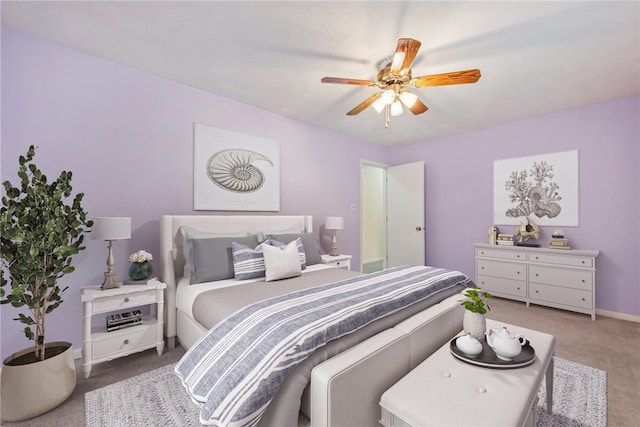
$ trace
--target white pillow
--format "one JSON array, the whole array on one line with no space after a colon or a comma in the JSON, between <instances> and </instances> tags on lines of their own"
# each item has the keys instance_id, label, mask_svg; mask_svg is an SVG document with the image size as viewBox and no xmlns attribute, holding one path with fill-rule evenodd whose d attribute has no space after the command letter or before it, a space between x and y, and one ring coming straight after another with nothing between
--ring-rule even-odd
<instances>
[{"instance_id":1,"label":"white pillow","mask_svg":"<svg viewBox=\"0 0 640 427\"><path fill-rule=\"evenodd\" d=\"M275 246L265 245L263 248L265 267L265 281L271 281L293 277L301 275L301 267L298 248L294 240L281 249Z\"/></svg>"}]
</instances>

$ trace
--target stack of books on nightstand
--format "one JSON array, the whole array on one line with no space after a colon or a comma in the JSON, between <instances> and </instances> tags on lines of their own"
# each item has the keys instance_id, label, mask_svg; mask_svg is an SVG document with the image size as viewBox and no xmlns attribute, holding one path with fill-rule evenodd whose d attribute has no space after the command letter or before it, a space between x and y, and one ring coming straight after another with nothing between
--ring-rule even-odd
<instances>
[{"instance_id":1,"label":"stack of books on nightstand","mask_svg":"<svg viewBox=\"0 0 640 427\"><path fill-rule=\"evenodd\" d=\"M553 237L549 239L549 248L554 249L562 249L566 250L571 249L568 239L565 238Z\"/></svg>"},{"instance_id":2,"label":"stack of books on nightstand","mask_svg":"<svg viewBox=\"0 0 640 427\"><path fill-rule=\"evenodd\" d=\"M142 312L139 310L133 310L133 311L116 314L111 315L107 316L106 323L108 333L109 332L142 324Z\"/></svg>"},{"instance_id":3,"label":"stack of books on nightstand","mask_svg":"<svg viewBox=\"0 0 640 427\"><path fill-rule=\"evenodd\" d=\"M513 246L514 244L514 235L512 234L498 234L497 237L497 242L496 240L497 245L502 245Z\"/></svg>"}]
</instances>

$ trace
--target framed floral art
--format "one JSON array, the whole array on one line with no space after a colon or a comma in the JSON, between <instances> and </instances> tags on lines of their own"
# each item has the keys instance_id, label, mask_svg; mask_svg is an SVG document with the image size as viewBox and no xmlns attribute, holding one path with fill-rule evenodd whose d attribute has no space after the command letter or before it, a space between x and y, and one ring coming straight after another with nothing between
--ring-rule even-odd
<instances>
[{"instance_id":1,"label":"framed floral art","mask_svg":"<svg viewBox=\"0 0 640 427\"><path fill-rule=\"evenodd\" d=\"M526 216L539 225L560 226L579 226L579 167L578 150L500 160L494 161L494 210L493 220L495 225L520 225Z\"/></svg>"}]
</instances>

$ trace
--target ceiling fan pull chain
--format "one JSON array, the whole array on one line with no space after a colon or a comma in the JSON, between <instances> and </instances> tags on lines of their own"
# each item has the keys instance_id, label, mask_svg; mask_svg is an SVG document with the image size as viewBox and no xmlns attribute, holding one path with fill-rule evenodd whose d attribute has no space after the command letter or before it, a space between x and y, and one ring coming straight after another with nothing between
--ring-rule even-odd
<instances>
[{"instance_id":1,"label":"ceiling fan pull chain","mask_svg":"<svg viewBox=\"0 0 640 427\"><path fill-rule=\"evenodd\" d=\"M390 107L391 106L387 105L385 107L385 114L386 118L385 123L385 129L389 127L388 126L390 121Z\"/></svg>"}]
</instances>

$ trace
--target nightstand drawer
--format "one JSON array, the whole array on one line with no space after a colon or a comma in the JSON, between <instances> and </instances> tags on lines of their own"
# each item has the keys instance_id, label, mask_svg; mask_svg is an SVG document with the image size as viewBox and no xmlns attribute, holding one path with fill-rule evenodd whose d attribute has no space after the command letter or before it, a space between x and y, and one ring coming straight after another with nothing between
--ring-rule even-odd
<instances>
[{"instance_id":1,"label":"nightstand drawer","mask_svg":"<svg viewBox=\"0 0 640 427\"><path fill-rule=\"evenodd\" d=\"M96 299L93 302L93 313L99 313L113 311L148 304L156 303L156 290L149 290L147 291L134 293Z\"/></svg>"},{"instance_id":2,"label":"nightstand drawer","mask_svg":"<svg viewBox=\"0 0 640 427\"><path fill-rule=\"evenodd\" d=\"M108 358L110 356L116 356L122 353L132 352L141 347L154 347L156 344L156 331L155 324L144 324L109 333L114 336L105 336L92 342L93 356L94 359Z\"/></svg>"}]
</instances>

